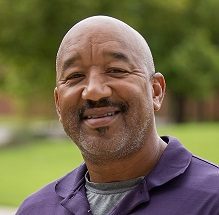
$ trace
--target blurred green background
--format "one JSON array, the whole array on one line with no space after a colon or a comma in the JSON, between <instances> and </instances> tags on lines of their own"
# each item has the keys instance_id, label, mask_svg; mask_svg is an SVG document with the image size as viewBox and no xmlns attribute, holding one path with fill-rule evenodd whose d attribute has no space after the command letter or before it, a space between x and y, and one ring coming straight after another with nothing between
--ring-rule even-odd
<instances>
[{"instance_id":1,"label":"blurred green background","mask_svg":"<svg viewBox=\"0 0 219 215\"><path fill-rule=\"evenodd\" d=\"M51 1L37 0L21 0L17 1L7 0L0 0L0 144L0 205L8 205L17 206L28 195L46 183L61 176L79 164L82 160L79 152L67 138L57 122L53 99L53 91L55 84L55 59L57 50L64 35L71 26L83 18L94 15L108 15L118 18L132 26L145 37L151 48L154 58L156 69L165 75L168 89L162 110L157 116L160 134L169 134L177 137L194 153L216 163L219 163L218 153L219 117L219 21L218 17L219 5L219 0L151 0L131 0L110 1L98 0L91 1L85 0L55 0Z\"/></svg>"}]
</instances>

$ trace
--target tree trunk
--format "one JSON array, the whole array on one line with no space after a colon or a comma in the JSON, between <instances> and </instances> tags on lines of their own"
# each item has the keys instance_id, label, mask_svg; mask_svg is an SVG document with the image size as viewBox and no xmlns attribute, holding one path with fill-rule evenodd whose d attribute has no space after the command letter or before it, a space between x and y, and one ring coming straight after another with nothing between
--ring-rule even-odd
<instances>
[{"instance_id":1,"label":"tree trunk","mask_svg":"<svg viewBox=\"0 0 219 215\"><path fill-rule=\"evenodd\" d=\"M205 108L205 102L203 100L199 100L199 102L198 100L196 104L197 110L196 108L197 115L197 119L200 123L201 122L205 120L205 116L204 112L206 111Z\"/></svg>"},{"instance_id":2,"label":"tree trunk","mask_svg":"<svg viewBox=\"0 0 219 215\"><path fill-rule=\"evenodd\" d=\"M186 121L185 112L186 101L186 97L182 95L175 95L174 98L174 118L175 122L180 123L182 123Z\"/></svg>"},{"instance_id":3,"label":"tree trunk","mask_svg":"<svg viewBox=\"0 0 219 215\"><path fill-rule=\"evenodd\" d=\"M215 102L214 109L214 121L219 121L219 95L218 93L215 97L214 104Z\"/></svg>"}]
</instances>

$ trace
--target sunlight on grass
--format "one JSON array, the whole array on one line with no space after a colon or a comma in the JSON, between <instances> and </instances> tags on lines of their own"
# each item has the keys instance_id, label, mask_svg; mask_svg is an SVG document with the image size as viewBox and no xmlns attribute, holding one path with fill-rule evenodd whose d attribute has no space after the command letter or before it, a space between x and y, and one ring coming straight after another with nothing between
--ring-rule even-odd
<instances>
[{"instance_id":1,"label":"sunlight on grass","mask_svg":"<svg viewBox=\"0 0 219 215\"><path fill-rule=\"evenodd\" d=\"M35 141L29 145L25 144L25 145L7 148L0 150L0 170L5 174L1 174L0 177L1 184L0 185L0 205L16 205L20 204L23 199L28 195L48 183L62 176L77 166L82 162L82 158L79 151L73 144L69 143L71 141L49 140L41 140L39 141Z\"/></svg>"},{"instance_id":2,"label":"sunlight on grass","mask_svg":"<svg viewBox=\"0 0 219 215\"><path fill-rule=\"evenodd\" d=\"M78 149L70 140L48 140L43 139L39 140L35 140L29 143L12 147L2 148L0 150L0 172L1 170L0 179L0 205L18 206L26 197L48 183L55 180L60 177L61 177L76 167L82 162L82 158ZM217 124L196 124L174 125L162 126L158 129L160 135L169 135L177 137L183 145L195 154L215 163L219 163L219 144L217 140L219 139L219 123Z\"/></svg>"},{"instance_id":3,"label":"sunlight on grass","mask_svg":"<svg viewBox=\"0 0 219 215\"><path fill-rule=\"evenodd\" d=\"M162 135L168 135L177 137L185 147L191 151L192 153L201 157L217 164L219 164L219 145L218 141L219 137L219 123L214 123L210 124L202 123L204 124L199 123L201 124L187 124L177 125L163 126L159 128L159 134Z\"/></svg>"}]
</instances>

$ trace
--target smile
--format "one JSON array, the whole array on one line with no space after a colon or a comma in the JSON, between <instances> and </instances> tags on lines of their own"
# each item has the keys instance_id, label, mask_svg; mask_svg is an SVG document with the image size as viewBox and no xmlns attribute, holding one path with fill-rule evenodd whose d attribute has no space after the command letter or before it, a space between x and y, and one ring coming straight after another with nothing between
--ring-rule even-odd
<instances>
[{"instance_id":1,"label":"smile","mask_svg":"<svg viewBox=\"0 0 219 215\"><path fill-rule=\"evenodd\" d=\"M83 118L83 120L87 126L94 129L102 127L110 126L117 118L120 112L121 111L117 109L119 108L109 107L103 107L99 108L94 108L86 110L85 111Z\"/></svg>"},{"instance_id":2,"label":"smile","mask_svg":"<svg viewBox=\"0 0 219 215\"><path fill-rule=\"evenodd\" d=\"M89 119L95 119L109 116L113 116L117 114L119 111L115 111L117 112L111 112L101 115L90 115L85 118Z\"/></svg>"}]
</instances>

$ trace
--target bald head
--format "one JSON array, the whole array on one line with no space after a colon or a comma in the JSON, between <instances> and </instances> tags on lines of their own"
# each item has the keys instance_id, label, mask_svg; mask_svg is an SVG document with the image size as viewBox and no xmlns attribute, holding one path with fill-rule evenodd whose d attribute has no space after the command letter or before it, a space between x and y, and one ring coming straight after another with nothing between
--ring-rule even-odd
<instances>
[{"instance_id":1,"label":"bald head","mask_svg":"<svg viewBox=\"0 0 219 215\"><path fill-rule=\"evenodd\" d=\"M94 16L85 19L79 22L72 27L67 33L64 37L59 48L57 55L56 63L57 77L60 72L62 68L61 67L60 63L63 59L63 55L68 51L69 47L79 44L84 39L90 40L90 44L100 43L99 39L101 36L101 42L105 42L103 38L105 38L106 41L115 40L119 41L121 43L126 43L131 52L135 52L136 58L140 59L145 66L148 73L154 73L155 71L152 54L148 45L144 38L135 30L131 27L125 23L117 19L111 17L105 16Z\"/></svg>"},{"instance_id":2,"label":"bald head","mask_svg":"<svg viewBox=\"0 0 219 215\"><path fill-rule=\"evenodd\" d=\"M103 16L95 16L83 20L72 27L65 36L60 46L57 56L57 84L54 92L57 110L57 112L66 132L79 147L85 160L97 165L104 165L110 161L119 161L132 155L138 152L141 154L144 150L146 145L150 146L154 142L158 143L154 136L156 136L154 115L154 111L160 108L164 93L165 85L163 76L159 73L153 74L155 72L151 52L144 38L136 31L126 24L114 18Z\"/></svg>"}]
</instances>

